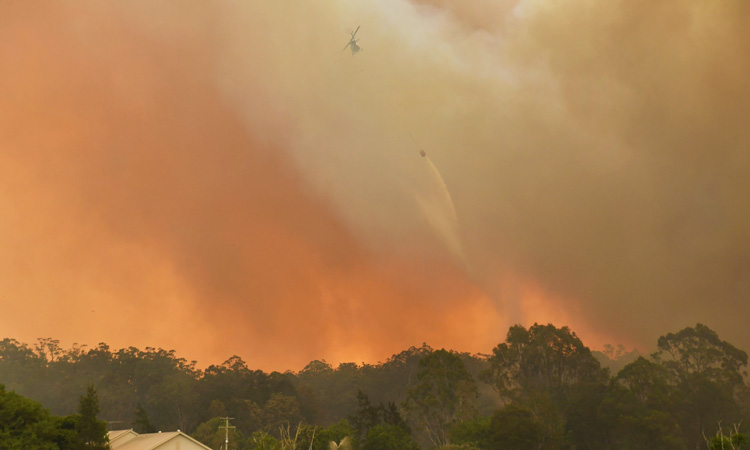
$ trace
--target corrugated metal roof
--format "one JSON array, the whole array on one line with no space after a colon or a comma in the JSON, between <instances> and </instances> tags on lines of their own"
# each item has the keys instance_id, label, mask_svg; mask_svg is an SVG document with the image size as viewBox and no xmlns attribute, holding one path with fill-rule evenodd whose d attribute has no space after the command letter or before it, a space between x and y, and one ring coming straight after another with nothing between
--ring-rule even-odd
<instances>
[{"instance_id":1,"label":"corrugated metal roof","mask_svg":"<svg viewBox=\"0 0 750 450\"><path fill-rule=\"evenodd\" d=\"M110 436L110 443L112 450L158 450L158 447L175 438L184 438L194 443L205 450L211 450L210 448L190 437L180 431L172 432L165 432L146 434L141 434L122 443L118 444L117 438L123 434L119 431L112 431L107 434Z\"/></svg>"},{"instance_id":2,"label":"corrugated metal roof","mask_svg":"<svg viewBox=\"0 0 750 450\"><path fill-rule=\"evenodd\" d=\"M109 431L108 433L109 441L112 442L124 436L124 435L131 434L137 436L137 433L136 433L131 429L127 430L119 430Z\"/></svg>"}]
</instances>

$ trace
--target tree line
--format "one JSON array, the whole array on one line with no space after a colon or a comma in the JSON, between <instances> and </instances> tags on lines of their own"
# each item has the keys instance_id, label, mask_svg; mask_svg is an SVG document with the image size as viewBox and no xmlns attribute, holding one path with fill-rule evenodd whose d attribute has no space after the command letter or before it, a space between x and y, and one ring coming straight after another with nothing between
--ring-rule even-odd
<instances>
[{"instance_id":1,"label":"tree line","mask_svg":"<svg viewBox=\"0 0 750 450\"><path fill-rule=\"evenodd\" d=\"M620 357L620 365L586 347L570 328L536 324L529 327L511 326L505 340L484 356L414 346L378 364L340 363L336 368L324 361L313 361L299 372L265 372L251 369L238 355L203 370L168 350L127 348L114 351L105 344L89 349L80 345L64 350L56 339L40 339L32 346L8 338L0 342L0 414L13 415L7 411L26 401L42 414L53 439L47 449L67 449L56 433L73 436L84 392L96 396L97 417L111 429L133 429L139 433L180 430L217 449L224 442L221 417L232 417L231 449L257 450L349 448L353 450L489 449L735 449L747 446L747 425L750 421L750 392L747 381L747 353L720 339L714 331L701 324L659 337L657 351L646 357L609 351L609 357ZM616 371L603 366L607 361Z\"/></svg>"}]
</instances>

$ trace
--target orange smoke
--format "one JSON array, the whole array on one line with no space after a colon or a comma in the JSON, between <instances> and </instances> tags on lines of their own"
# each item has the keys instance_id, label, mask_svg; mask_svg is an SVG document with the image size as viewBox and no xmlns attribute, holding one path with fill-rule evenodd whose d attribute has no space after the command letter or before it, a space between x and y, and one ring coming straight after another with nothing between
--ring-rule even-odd
<instances>
[{"instance_id":1,"label":"orange smoke","mask_svg":"<svg viewBox=\"0 0 750 450\"><path fill-rule=\"evenodd\" d=\"M78 24L63 20L70 11L66 7L38 9L16 5L5 15L0 56L13 63L0 76L4 101L0 113L6 138L2 151L0 206L5 221L0 229L4 334L28 342L50 335L66 344L106 342L113 346L158 346L177 349L180 355L207 365L239 353L254 367L279 370L300 368L312 359L375 361L422 342L476 351L489 349L498 333L495 308L445 256L427 260L411 252L389 257L375 254L358 241L328 202L313 191L279 150L284 142L256 138L224 103L208 72L211 55L207 44L184 46L175 41L153 42L116 14L99 10L101 22ZM268 117L283 129L284 115ZM178 31L193 43L195 30Z\"/></svg>"},{"instance_id":2,"label":"orange smoke","mask_svg":"<svg viewBox=\"0 0 750 450\"><path fill-rule=\"evenodd\" d=\"M38 6L24 2L5 2L0 15L0 137L0 323L7 336L29 342L47 336L74 343L168 347L205 366L238 353L255 368L297 369L313 358L378 360L420 343L486 353L505 336L509 324L533 321L567 325L587 340L652 344L660 334L702 321L742 347L748 295L748 141L750 33L742 20L748 8L742 0L695 2L572 1L563 5L548 0L433 0L331 1L325 8L312 4L183 1L179 7L144 1L120 3L85 1ZM408 133L413 132L437 169L456 213L419 205L435 191ZM359 24L362 51L355 56L341 50Z\"/></svg>"}]
</instances>

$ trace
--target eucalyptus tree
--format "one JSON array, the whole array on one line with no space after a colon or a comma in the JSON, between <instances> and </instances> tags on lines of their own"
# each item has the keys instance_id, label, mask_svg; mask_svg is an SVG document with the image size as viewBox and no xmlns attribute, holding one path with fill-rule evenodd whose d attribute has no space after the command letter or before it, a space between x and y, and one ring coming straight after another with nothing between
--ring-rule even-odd
<instances>
[{"instance_id":1,"label":"eucalyptus tree","mask_svg":"<svg viewBox=\"0 0 750 450\"><path fill-rule=\"evenodd\" d=\"M568 327L557 328L552 324L544 325L535 324L527 329L519 325L510 328L505 341L496 346L488 360L489 366L481 375L482 380L492 385L506 405L514 405L511 417L542 428L546 443L562 442L564 436L575 441L591 441L593 433L581 429L582 424L596 424L598 404L604 397L603 391L609 378L608 371L602 368L591 352ZM531 411L534 423L526 421L525 411ZM573 417L576 421L569 421L567 416ZM590 442L585 445L595 445Z\"/></svg>"},{"instance_id":2,"label":"eucalyptus tree","mask_svg":"<svg viewBox=\"0 0 750 450\"><path fill-rule=\"evenodd\" d=\"M749 417L743 417L743 409L747 412L748 388L745 381L748 356L746 352L719 338L718 334L703 324L698 323L695 327L687 327L676 333L670 333L658 339L658 351L651 357L668 372L668 380L673 389L673 403L676 408L677 417L685 439L691 445L700 445L704 442L703 433L717 428L720 423L729 424L741 422Z\"/></svg>"},{"instance_id":3,"label":"eucalyptus tree","mask_svg":"<svg viewBox=\"0 0 750 450\"><path fill-rule=\"evenodd\" d=\"M475 403L478 396L478 391L473 379L458 354L443 349L432 352L420 359L415 382L408 390L404 406L410 418L420 426L426 433L433 445L439 448L450 444L449 433L450 428L460 421L470 419L476 415Z\"/></svg>"},{"instance_id":4,"label":"eucalyptus tree","mask_svg":"<svg viewBox=\"0 0 750 450\"><path fill-rule=\"evenodd\" d=\"M663 366L640 356L633 362L624 367L611 382L607 395L600 407L600 413L607 425L610 441L615 448L658 448L666 450L678 450L687 448L675 415L677 411L673 403L675 390L669 381L669 373Z\"/></svg>"},{"instance_id":5,"label":"eucalyptus tree","mask_svg":"<svg viewBox=\"0 0 750 450\"><path fill-rule=\"evenodd\" d=\"M550 394L553 399L559 399L570 391L573 387L607 382L608 375L590 351L568 327L556 328L553 324L544 325L534 324L528 330L518 324L510 328L505 341L494 348L489 360L489 368L483 372L481 378L494 386L501 398L507 401L516 401L540 392Z\"/></svg>"}]
</instances>

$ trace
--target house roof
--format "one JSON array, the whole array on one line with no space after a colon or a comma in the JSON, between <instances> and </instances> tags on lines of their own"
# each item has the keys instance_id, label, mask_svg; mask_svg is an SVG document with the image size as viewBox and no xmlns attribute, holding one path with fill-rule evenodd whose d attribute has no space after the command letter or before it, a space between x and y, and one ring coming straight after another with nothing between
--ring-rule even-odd
<instances>
[{"instance_id":1,"label":"house roof","mask_svg":"<svg viewBox=\"0 0 750 450\"><path fill-rule=\"evenodd\" d=\"M108 433L112 450L157 450L162 445L173 439L183 438L193 442L201 448L207 450L212 450L198 441L180 431L170 432L164 432L145 434L138 434L130 430L116 430ZM118 438L129 432L136 436L128 440L121 440L118 443Z\"/></svg>"},{"instance_id":2,"label":"house roof","mask_svg":"<svg viewBox=\"0 0 750 450\"><path fill-rule=\"evenodd\" d=\"M112 442L118 439L123 438L123 436L129 435L138 436L138 434L136 433L131 429L127 430L119 430L109 431L108 434L109 441Z\"/></svg>"}]
</instances>

